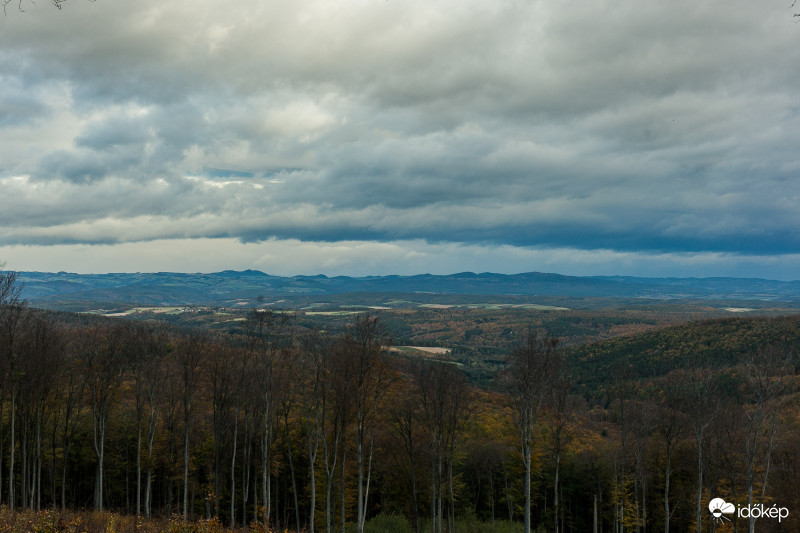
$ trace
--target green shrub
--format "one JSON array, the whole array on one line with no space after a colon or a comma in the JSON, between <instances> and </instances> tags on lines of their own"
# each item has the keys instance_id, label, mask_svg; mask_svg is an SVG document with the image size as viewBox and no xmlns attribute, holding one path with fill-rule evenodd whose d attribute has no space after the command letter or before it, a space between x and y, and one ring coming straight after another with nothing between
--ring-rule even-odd
<instances>
[{"instance_id":1,"label":"green shrub","mask_svg":"<svg viewBox=\"0 0 800 533\"><path fill-rule=\"evenodd\" d=\"M497 520L493 522L481 521L471 513L455 520L455 529L456 533L519 533L523 531L523 525L518 522L513 522L505 520Z\"/></svg>"},{"instance_id":2,"label":"green shrub","mask_svg":"<svg viewBox=\"0 0 800 533\"><path fill-rule=\"evenodd\" d=\"M413 533L412 527L408 520L403 515L391 513L393 514L382 513L364 523L364 533Z\"/></svg>"}]
</instances>

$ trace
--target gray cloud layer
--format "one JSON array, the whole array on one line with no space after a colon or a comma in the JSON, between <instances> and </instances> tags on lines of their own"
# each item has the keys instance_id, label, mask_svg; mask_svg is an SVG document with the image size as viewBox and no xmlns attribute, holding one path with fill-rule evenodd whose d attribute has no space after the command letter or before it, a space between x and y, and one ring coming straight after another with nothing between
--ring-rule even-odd
<instances>
[{"instance_id":1,"label":"gray cloud layer","mask_svg":"<svg viewBox=\"0 0 800 533\"><path fill-rule=\"evenodd\" d=\"M328 1L219 3L146 1L131 3L69 1L61 11L38 4L0 21L0 245L110 244L177 239L231 238L246 242L294 239L304 242L358 242L449 243L493 249L564 249L642 254L724 254L786 258L800 251L800 109L795 94L800 82L800 36L788 6L780 2L650 2L589 0L580 4L503 0L492 2Z\"/></svg>"}]
</instances>

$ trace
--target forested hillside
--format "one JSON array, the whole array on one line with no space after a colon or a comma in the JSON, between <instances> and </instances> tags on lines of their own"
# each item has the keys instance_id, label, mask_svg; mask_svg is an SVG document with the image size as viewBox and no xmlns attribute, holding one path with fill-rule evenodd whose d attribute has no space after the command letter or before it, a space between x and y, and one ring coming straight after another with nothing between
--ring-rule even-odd
<instances>
[{"instance_id":1,"label":"forested hillside","mask_svg":"<svg viewBox=\"0 0 800 533\"><path fill-rule=\"evenodd\" d=\"M573 348L570 353L579 383L588 389L610 387L621 374L630 379L642 379L662 376L675 369L697 367L727 368L738 364L743 356L767 346L774 346L794 352L800 345L800 314L770 318L760 317L738 317L698 321L640 333L633 336L622 336L600 342L587 344Z\"/></svg>"},{"instance_id":2,"label":"forested hillside","mask_svg":"<svg viewBox=\"0 0 800 533\"><path fill-rule=\"evenodd\" d=\"M798 531L800 502L800 420L798 416L798 316L716 319L645 331L582 346L565 347L557 332L546 332L535 322L514 325L516 335L495 356L505 362L490 386L479 388L469 381L457 354L428 359L417 352L391 351L393 314L340 314L326 329L303 323L295 313L253 308L225 332L176 327L159 322L38 311L27 306L7 276L0 302L0 503L9 510L107 510L190 525L201 519L218 527L308 531L521 531L525 524L542 531L691 531L710 528L709 499L719 496L739 506L763 504L792 510L782 521L759 518L757 531ZM747 518L734 519L738 532L748 528Z\"/></svg>"}]
</instances>

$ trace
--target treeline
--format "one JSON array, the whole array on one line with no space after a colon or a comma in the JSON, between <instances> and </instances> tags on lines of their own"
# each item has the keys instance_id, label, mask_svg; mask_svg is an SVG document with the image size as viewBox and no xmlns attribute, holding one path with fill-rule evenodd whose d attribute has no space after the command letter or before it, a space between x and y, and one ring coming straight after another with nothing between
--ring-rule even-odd
<instances>
[{"instance_id":1,"label":"treeline","mask_svg":"<svg viewBox=\"0 0 800 533\"><path fill-rule=\"evenodd\" d=\"M399 358L386 352L392 340L379 316L356 316L341 332L297 331L292 314L254 309L243 322L242 335L220 335L119 320L68 322L24 306L13 276L5 275L0 286L0 504L11 509L107 509L146 516L176 516L187 520L216 517L229 526L257 523L297 531L365 531L371 522L435 533L478 530L467 525L482 523L485 531L541 530L546 531L715 531L707 503L716 496L740 506L762 504L800 510L800 421L797 416L797 355L788 338L743 353L732 351L722 366L717 359L687 359L663 372L643 376L626 357L614 358L602 396L577 396L577 371L555 338L530 328L509 355L493 391L474 390L456 364ZM797 531L799 515L791 514L781 521L759 518L758 531ZM754 531L755 521L736 519L721 530Z\"/></svg>"}]
</instances>

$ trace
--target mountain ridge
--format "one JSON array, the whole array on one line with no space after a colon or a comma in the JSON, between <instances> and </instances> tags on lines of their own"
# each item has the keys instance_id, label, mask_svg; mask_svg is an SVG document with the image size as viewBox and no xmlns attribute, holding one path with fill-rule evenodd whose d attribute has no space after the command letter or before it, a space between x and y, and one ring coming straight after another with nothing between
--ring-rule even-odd
<instances>
[{"instance_id":1,"label":"mountain ridge","mask_svg":"<svg viewBox=\"0 0 800 533\"><path fill-rule=\"evenodd\" d=\"M531 272L512 274L462 272L445 275L423 274L352 277L316 275L276 276L256 270L227 270L214 273L175 273L171 272L84 274L23 271L18 273L23 285L23 296L35 305L45 306L49 303L66 300L127 303L143 305L224 305L236 300L257 301L268 299L332 295L347 293L418 293L452 295L544 296L677 299L749 300L800 302L800 281L783 281L753 278L714 277L710 278L649 278L629 276L571 276L553 273Z\"/></svg>"}]
</instances>

